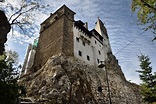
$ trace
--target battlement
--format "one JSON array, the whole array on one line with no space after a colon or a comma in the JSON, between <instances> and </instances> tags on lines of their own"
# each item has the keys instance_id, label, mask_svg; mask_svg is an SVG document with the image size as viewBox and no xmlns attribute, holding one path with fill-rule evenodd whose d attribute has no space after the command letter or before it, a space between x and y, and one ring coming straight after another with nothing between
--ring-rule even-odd
<instances>
[{"instance_id":1,"label":"battlement","mask_svg":"<svg viewBox=\"0 0 156 104\"><path fill-rule=\"evenodd\" d=\"M62 7L57 10L57 11L52 14L52 12L50 15L45 21L41 23L41 27L40 32L44 31L44 29L46 29L55 22L63 16L66 16L69 20L74 21L74 16L76 13L71 10L65 5L62 6Z\"/></svg>"}]
</instances>

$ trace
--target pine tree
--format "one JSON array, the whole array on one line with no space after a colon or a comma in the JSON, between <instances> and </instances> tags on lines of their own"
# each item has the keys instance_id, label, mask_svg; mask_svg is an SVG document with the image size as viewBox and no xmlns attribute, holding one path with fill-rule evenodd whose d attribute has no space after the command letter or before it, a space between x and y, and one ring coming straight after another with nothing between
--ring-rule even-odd
<instances>
[{"instance_id":1,"label":"pine tree","mask_svg":"<svg viewBox=\"0 0 156 104\"><path fill-rule=\"evenodd\" d=\"M17 82L18 78L18 69L16 65L15 66L16 61L14 60L17 58L17 54L14 52L9 51L7 56L6 54L2 56L0 56L0 104L17 104L18 100L18 97L25 93L24 87L23 86L19 86Z\"/></svg>"},{"instance_id":2,"label":"pine tree","mask_svg":"<svg viewBox=\"0 0 156 104\"><path fill-rule=\"evenodd\" d=\"M151 63L149 57L141 54L141 56L138 56L140 62L140 66L141 70L137 70L138 73L140 73L139 75L141 82L142 80L141 87L141 92L143 96L144 101L149 103L156 102L156 73L152 74L152 70Z\"/></svg>"}]
</instances>

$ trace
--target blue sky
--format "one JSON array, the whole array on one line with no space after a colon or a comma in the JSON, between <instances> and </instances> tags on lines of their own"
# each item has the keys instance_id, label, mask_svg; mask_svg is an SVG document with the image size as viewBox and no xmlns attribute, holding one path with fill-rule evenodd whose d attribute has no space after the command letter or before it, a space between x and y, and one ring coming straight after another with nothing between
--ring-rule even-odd
<instances>
[{"instance_id":1,"label":"blue sky","mask_svg":"<svg viewBox=\"0 0 156 104\"><path fill-rule=\"evenodd\" d=\"M19 54L19 60L22 64L24 58L27 46L31 41L39 35L39 24L43 22L50 14L54 12L60 7L64 4L66 5L72 10L76 13L75 18L75 20L81 20L84 22L88 22L89 27L90 31L94 27L98 16L104 23L107 29L113 53L116 57L118 60L124 74L127 80L131 80L131 82L139 83L140 81L138 75L135 70L139 70L139 62L137 56L141 53L142 53L149 56L152 62L153 70L154 68L156 73L156 64L155 66L156 58L156 42L151 41L154 36L150 31L143 32L142 27L135 24L137 20L136 15L131 12L131 0L77 0L39 0L41 1L43 5L49 5L46 10L35 12L34 25L35 23L38 27L38 28L35 28L35 34L31 38L27 36L24 36L16 31L15 32L13 36L11 33L8 35L7 48L18 52ZM19 4L20 3L13 0L6 0L6 2L8 1L13 4L17 8ZM21 0L16 0L19 1ZM26 0L29 1L31 0Z\"/></svg>"}]
</instances>

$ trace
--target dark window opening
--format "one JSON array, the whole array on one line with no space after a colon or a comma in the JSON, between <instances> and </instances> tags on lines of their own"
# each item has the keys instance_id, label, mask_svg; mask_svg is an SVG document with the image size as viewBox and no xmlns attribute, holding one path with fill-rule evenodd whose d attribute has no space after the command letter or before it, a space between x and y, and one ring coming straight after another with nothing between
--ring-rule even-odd
<instances>
[{"instance_id":1,"label":"dark window opening","mask_svg":"<svg viewBox=\"0 0 156 104\"><path fill-rule=\"evenodd\" d=\"M101 53L98 49L99 55L101 55Z\"/></svg>"},{"instance_id":2,"label":"dark window opening","mask_svg":"<svg viewBox=\"0 0 156 104\"><path fill-rule=\"evenodd\" d=\"M77 42L79 42L79 38L77 36L76 38Z\"/></svg>"},{"instance_id":3,"label":"dark window opening","mask_svg":"<svg viewBox=\"0 0 156 104\"><path fill-rule=\"evenodd\" d=\"M79 56L82 56L82 52L80 51L78 51Z\"/></svg>"},{"instance_id":4,"label":"dark window opening","mask_svg":"<svg viewBox=\"0 0 156 104\"><path fill-rule=\"evenodd\" d=\"M85 46L85 42L83 42L84 47Z\"/></svg>"},{"instance_id":5,"label":"dark window opening","mask_svg":"<svg viewBox=\"0 0 156 104\"><path fill-rule=\"evenodd\" d=\"M55 14L54 19L57 20L58 18L57 14L56 16Z\"/></svg>"},{"instance_id":6,"label":"dark window opening","mask_svg":"<svg viewBox=\"0 0 156 104\"><path fill-rule=\"evenodd\" d=\"M96 45L96 40L95 43Z\"/></svg>"},{"instance_id":7,"label":"dark window opening","mask_svg":"<svg viewBox=\"0 0 156 104\"><path fill-rule=\"evenodd\" d=\"M40 63L39 66L40 69L42 67Z\"/></svg>"},{"instance_id":8,"label":"dark window opening","mask_svg":"<svg viewBox=\"0 0 156 104\"><path fill-rule=\"evenodd\" d=\"M100 85L98 88L98 92L102 93L102 87Z\"/></svg>"},{"instance_id":9,"label":"dark window opening","mask_svg":"<svg viewBox=\"0 0 156 104\"><path fill-rule=\"evenodd\" d=\"M90 61L90 58L87 54L87 60Z\"/></svg>"},{"instance_id":10,"label":"dark window opening","mask_svg":"<svg viewBox=\"0 0 156 104\"><path fill-rule=\"evenodd\" d=\"M99 59L97 59L98 64L99 63Z\"/></svg>"}]
</instances>

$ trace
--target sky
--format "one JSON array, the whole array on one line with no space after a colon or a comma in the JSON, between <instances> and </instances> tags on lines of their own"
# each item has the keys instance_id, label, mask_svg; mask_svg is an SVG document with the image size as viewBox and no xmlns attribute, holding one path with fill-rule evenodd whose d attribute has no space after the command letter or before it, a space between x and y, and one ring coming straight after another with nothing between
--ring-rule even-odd
<instances>
[{"instance_id":1,"label":"sky","mask_svg":"<svg viewBox=\"0 0 156 104\"><path fill-rule=\"evenodd\" d=\"M40 1L42 5L50 5L45 9L37 11L32 15L34 15L33 24L35 24L34 34L30 36L24 35L15 30L14 35L10 32L8 35L8 40L6 44L6 48L9 49L16 51L19 55L19 61L22 65L24 59L26 50L29 43L33 42L33 38L34 39L39 36L39 31L40 25L45 19L49 17L50 13L53 13L64 4L66 5L72 10L76 13L75 18L75 20L81 20L84 22L88 22L89 28L89 30L93 29L97 20L98 17L102 20L107 30L113 54L115 55L118 60L124 74L127 80L139 84L140 82L138 74L135 70L139 70L139 64L138 55L143 54L148 55L152 63L153 71L156 72L156 64L155 66L156 58L156 53L155 55L156 49L156 42L152 42L152 39L154 36L150 30L144 32L142 28L144 27L136 24L137 19L136 14L131 12L131 0L77 0L38 0ZM8 2L11 4L15 7L19 7L20 1L19 3L20 0L14 1L16 0L6 0L6 4ZM9 10L5 10L8 15L13 13L9 11ZM32 0L27 0L27 2L31 1Z\"/></svg>"}]
</instances>

